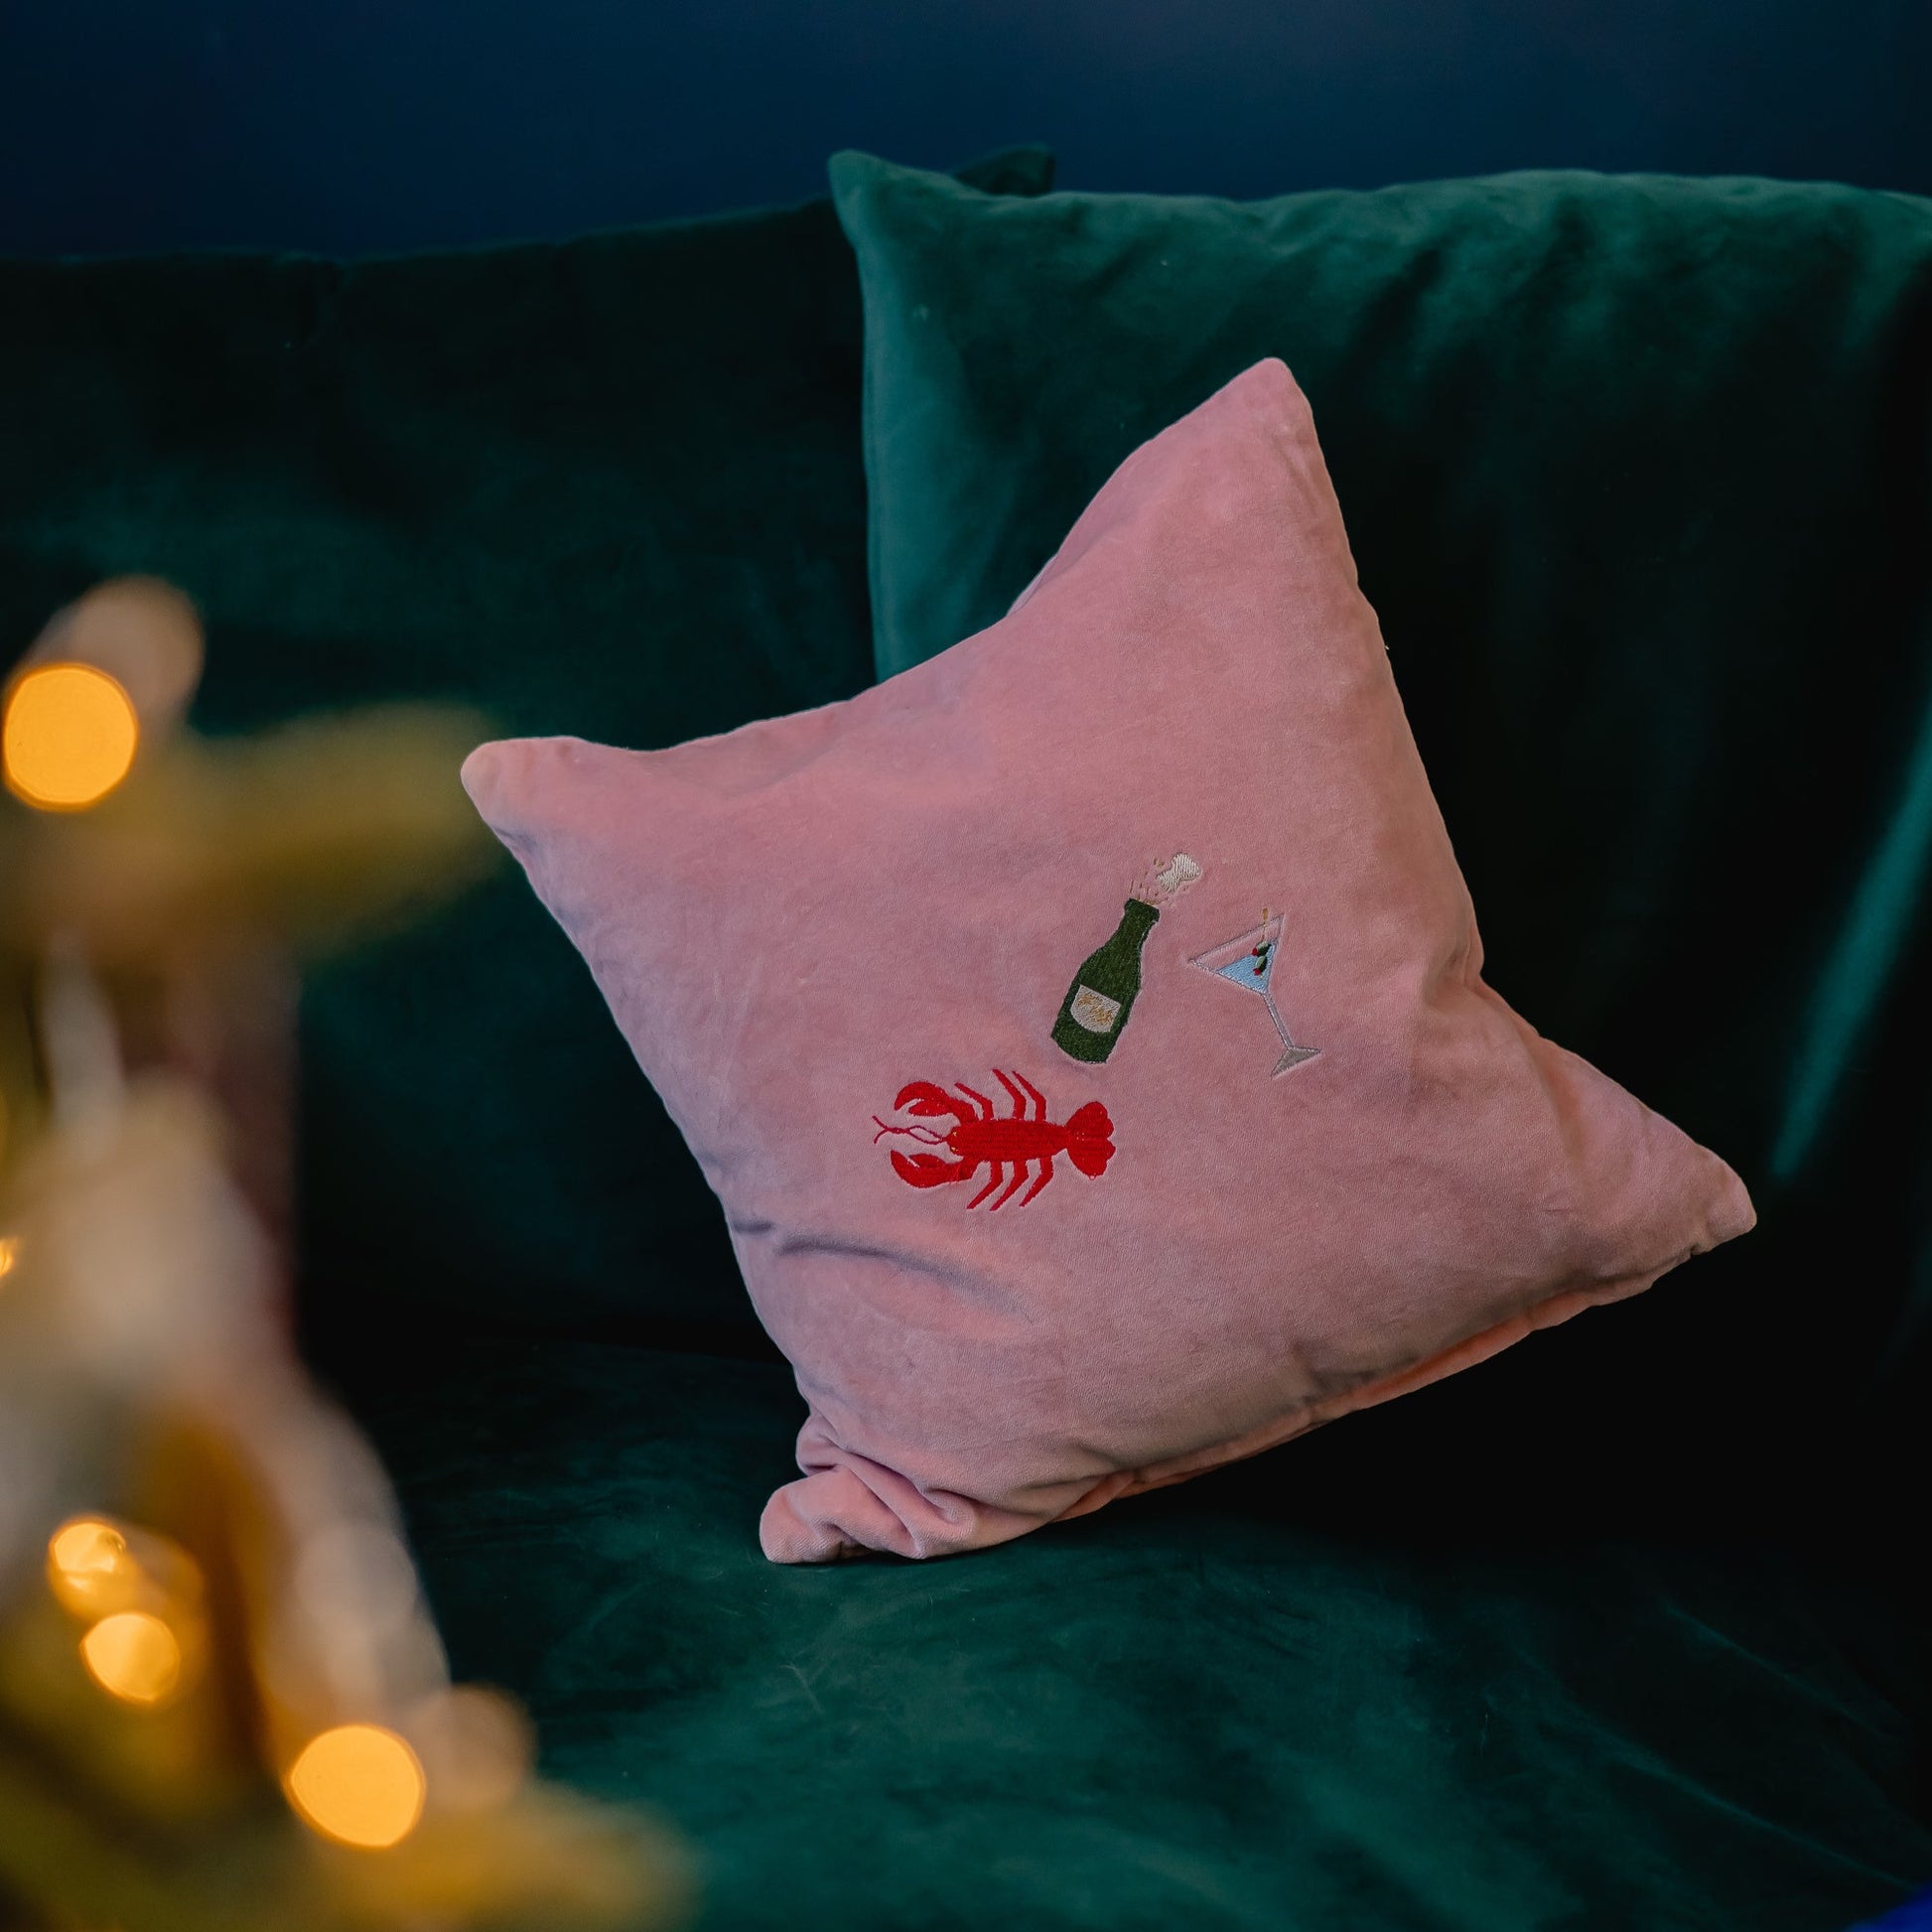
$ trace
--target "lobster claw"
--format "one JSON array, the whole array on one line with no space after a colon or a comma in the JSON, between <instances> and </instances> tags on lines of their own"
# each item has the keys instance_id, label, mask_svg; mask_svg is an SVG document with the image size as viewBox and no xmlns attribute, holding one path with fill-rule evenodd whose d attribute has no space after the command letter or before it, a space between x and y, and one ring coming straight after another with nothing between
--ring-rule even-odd
<instances>
[{"instance_id":1,"label":"lobster claw","mask_svg":"<svg viewBox=\"0 0 1932 1932\"><path fill-rule=\"evenodd\" d=\"M919 1080L907 1084L900 1090L894 1103L894 1111L903 1111L922 1117L950 1116L956 1119L962 1117L957 1102L939 1085L929 1080Z\"/></svg>"},{"instance_id":2,"label":"lobster claw","mask_svg":"<svg viewBox=\"0 0 1932 1932\"><path fill-rule=\"evenodd\" d=\"M968 1164L962 1161L946 1161L928 1152L910 1156L894 1149L891 1155L893 1167L902 1179L916 1187L927 1188L951 1183L961 1179L968 1171Z\"/></svg>"}]
</instances>

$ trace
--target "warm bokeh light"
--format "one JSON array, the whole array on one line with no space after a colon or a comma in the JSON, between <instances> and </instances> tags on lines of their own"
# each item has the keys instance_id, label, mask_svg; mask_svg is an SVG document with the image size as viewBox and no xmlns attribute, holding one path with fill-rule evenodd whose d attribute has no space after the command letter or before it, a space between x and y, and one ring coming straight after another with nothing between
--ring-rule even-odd
<instances>
[{"instance_id":1,"label":"warm bokeh light","mask_svg":"<svg viewBox=\"0 0 1932 1932\"><path fill-rule=\"evenodd\" d=\"M122 685L102 670L80 663L54 663L31 669L16 682L6 702L4 724L0 726L0 753L8 788L31 805L51 810L79 810L96 803L120 783L132 766L140 735L134 707Z\"/></svg>"},{"instance_id":2,"label":"warm bokeh light","mask_svg":"<svg viewBox=\"0 0 1932 1932\"><path fill-rule=\"evenodd\" d=\"M55 1533L49 1544L50 1559L65 1573L79 1574L113 1570L126 1555L126 1540L120 1531L99 1519L83 1517L71 1520Z\"/></svg>"},{"instance_id":3,"label":"warm bokeh light","mask_svg":"<svg viewBox=\"0 0 1932 1932\"><path fill-rule=\"evenodd\" d=\"M69 1612L92 1624L120 1612L139 1610L160 1615L183 1643L200 1636L205 1586L199 1567L187 1551L172 1540L151 1531L90 1515L69 1519L49 1540L46 1567L47 1580L57 1600Z\"/></svg>"},{"instance_id":4,"label":"warm bokeh light","mask_svg":"<svg viewBox=\"0 0 1932 1932\"><path fill-rule=\"evenodd\" d=\"M81 1655L91 1676L110 1694L132 1704L151 1705L166 1699L179 1685L182 1674L182 1650L176 1635L162 1619L144 1611L127 1611L108 1616L94 1625L80 1641Z\"/></svg>"},{"instance_id":5,"label":"warm bokeh light","mask_svg":"<svg viewBox=\"0 0 1932 1932\"><path fill-rule=\"evenodd\" d=\"M316 1830L343 1843L364 1849L383 1849L399 1843L414 1827L422 1812L426 1780L414 1751L392 1731L370 1725L347 1725L323 1732L306 1746L289 1769L286 1780L288 1795L299 1814Z\"/></svg>"},{"instance_id":6,"label":"warm bokeh light","mask_svg":"<svg viewBox=\"0 0 1932 1932\"><path fill-rule=\"evenodd\" d=\"M97 1616L125 1599L127 1592L139 1583L138 1567L120 1530L96 1518L80 1517L64 1524L49 1541L48 1580L64 1606L78 1614Z\"/></svg>"},{"instance_id":7,"label":"warm bokeh light","mask_svg":"<svg viewBox=\"0 0 1932 1932\"><path fill-rule=\"evenodd\" d=\"M13 1271L17 1263L19 1251L19 1237L9 1236L0 1236L0 1281L4 1281Z\"/></svg>"}]
</instances>

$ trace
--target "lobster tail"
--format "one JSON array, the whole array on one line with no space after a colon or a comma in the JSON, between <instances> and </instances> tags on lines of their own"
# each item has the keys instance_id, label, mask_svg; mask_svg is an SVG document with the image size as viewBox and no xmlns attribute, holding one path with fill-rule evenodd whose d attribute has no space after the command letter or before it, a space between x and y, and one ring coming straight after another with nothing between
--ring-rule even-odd
<instances>
[{"instance_id":1,"label":"lobster tail","mask_svg":"<svg viewBox=\"0 0 1932 1932\"><path fill-rule=\"evenodd\" d=\"M1103 1104L1094 1100L1083 1105L1070 1116L1065 1125L1068 1158L1079 1173L1089 1177L1098 1177L1103 1173L1116 1151L1113 1141L1113 1123Z\"/></svg>"}]
</instances>

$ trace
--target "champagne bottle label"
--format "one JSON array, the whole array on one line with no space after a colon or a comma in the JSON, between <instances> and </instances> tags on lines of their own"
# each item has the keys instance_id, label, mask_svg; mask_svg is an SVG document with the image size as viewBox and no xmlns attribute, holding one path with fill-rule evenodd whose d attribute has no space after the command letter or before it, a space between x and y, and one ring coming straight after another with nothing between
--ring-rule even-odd
<instances>
[{"instance_id":1,"label":"champagne bottle label","mask_svg":"<svg viewBox=\"0 0 1932 1932\"><path fill-rule=\"evenodd\" d=\"M1069 1014L1073 1021L1093 1034L1104 1035L1112 1032L1121 1011L1121 1002L1110 998L1088 986L1081 985L1070 1002Z\"/></svg>"}]
</instances>

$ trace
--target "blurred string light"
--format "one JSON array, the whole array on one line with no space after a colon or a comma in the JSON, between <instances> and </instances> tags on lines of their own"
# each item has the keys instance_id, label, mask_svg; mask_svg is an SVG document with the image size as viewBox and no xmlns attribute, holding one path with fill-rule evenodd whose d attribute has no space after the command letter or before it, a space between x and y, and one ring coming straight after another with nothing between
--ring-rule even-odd
<instances>
[{"instance_id":1,"label":"blurred string light","mask_svg":"<svg viewBox=\"0 0 1932 1932\"><path fill-rule=\"evenodd\" d=\"M686 1878L674 1849L630 1820L534 1782L534 1741L523 1714L495 1694L454 1687L374 1454L307 1384L281 1330L278 1252L221 1164L224 1122L211 1096L153 1069L152 1053L231 1044L227 1029L197 1030L229 987L227 951L342 940L478 871L491 848L450 774L483 727L452 711L407 707L299 723L271 736L207 746L185 728L202 661L201 621L178 591L121 579L59 613L0 686L0 1135L13 1128L0 1238L0 1731L42 1786L26 1833L0 1799L0 1921L23 1876L63 1927L340 1925L590 1932L660 1926L685 1907ZM96 1498L147 1496L153 1524L90 1511L55 1526L51 1500L84 1481ZM235 1044L274 1018L266 998L236 1014ZM29 1672L12 1669L17 1628L35 1644ZM129 1082L123 1034L137 1038L143 1078ZM15 1390L36 1398L17 1424Z\"/></svg>"},{"instance_id":2,"label":"blurred string light","mask_svg":"<svg viewBox=\"0 0 1932 1932\"><path fill-rule=\"evenodd\" d=\"M359 1849L378 1850L396 1845L415 1828L423 1808L427 1780L412 1748L395 1732L374 1725L352 1724L330 1728L311 1740L291 1765L284 1781L291 1804L308 1825L326 1837Z\"/></svg>"},{"instance_id":3,"label":"blurred string light","mask_svg":"<svg viewBox=\"0 0 1932 1932\"><path fill-rule=\"evenodd\" d=\"M88 1672L104 1690L126 1703L145 1706L160 1704L181 1686L184 1658L179 1638L164 1619L147 1611L123 1611L107 1616L94 1625L81 1640L80 1652Z\"/></svg>"},{"instance_id":4,"label":"blurred string light","mask_svg":"<svg viewBox=\"0 0 1932 1932\"><path fill-rule=\"evenodd\" d=\"M43 810L75 811L97 804L125 778L134 761L141 734L133 702L118 680L95 666L71 661L39 665L18 678L8 695L0 735L0 756L8 788L27 803Z\"/></svg>"},{"instance_id":5,"label":"blurred string light","mask_svg":"<svg viewBox=\"0 0 1932 1932\"><path fill-rule=\"evenodd\" d=\"M64 1607L78 1615L99 1615L125 1603L139 1583L138 1567L129 1553L125 1536L117 1528L98 1519L81 1517L66 1524L49 1540L48 1583Z\"/></svg>"},{"instance_id":6,"label":"blurred string light","mask_svg":"<svg viewBox=\"0 0 1932 1932\"><path fill-rule=\"evenodd\" d=\"M170 1540L145 1532L129 1532L102 1517L85 1516L69 1520L55 1532L48 1544L47 1576L50 1588L63 1607L88 1625L78 1644L80 1659L97 1686L116 1699L137 1707L160 1707L182 1689L188 1676L184 1631L199 1634L202 1578L192 1558Z\"/></svg>"}]
</instances>

